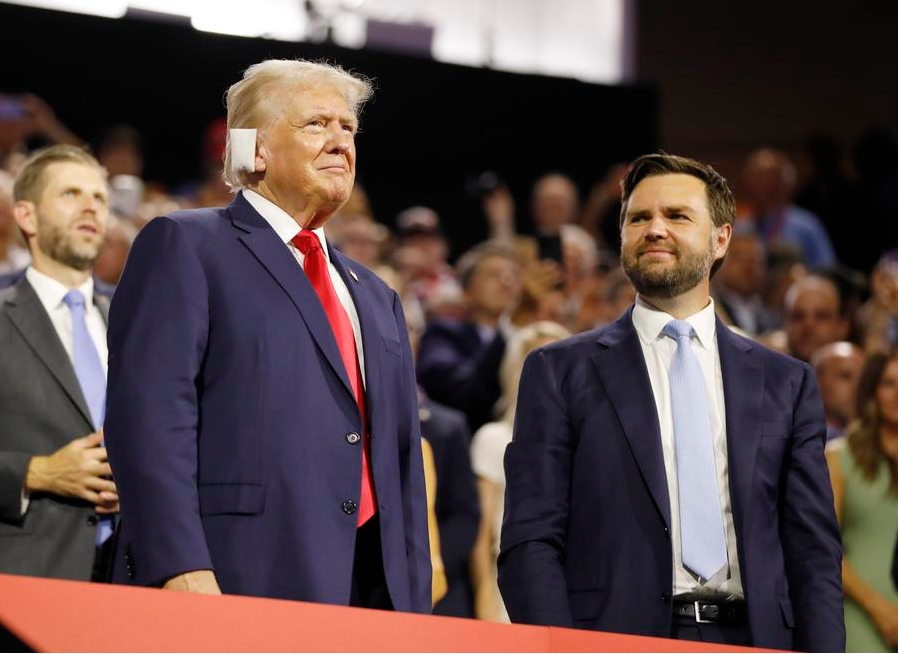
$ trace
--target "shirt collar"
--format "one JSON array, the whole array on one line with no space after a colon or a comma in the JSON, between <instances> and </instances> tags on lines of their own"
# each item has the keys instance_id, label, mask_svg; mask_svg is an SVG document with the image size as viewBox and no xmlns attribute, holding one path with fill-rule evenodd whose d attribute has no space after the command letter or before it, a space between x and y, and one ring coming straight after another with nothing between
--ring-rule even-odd
<instances>
[{"instance_id":1,"label":"shirt collar","mask_svg":"<svg viewBox=\"0 0 898 654\"><path fill-rule=\"evenodd\" d=\"M244 188L241 192L250 205L268 222L281 240L287 245L302 230L289 214L272 202L252 190ZM320 227L312 230L318 237L327 260L330 260L324 228Z\"/></svg>"},{"instance_id":2,"label":"shirt collar","mask_svg":"<svg viewBox=\"0 0 898 654\"><path fill-rule=\"evenodd\" d=\"M43 305L49 310L56 309L63 303L63 299L70 289L60 282L44 273L38 271L32 266L28 266L25 275ZM87 281L76 288L83 294L87 308L93 304L94 294L94 281L92 276L88 276Z\"/></svg>"},{"instance_id":3,"label":"shirt collar","mask_svg":"<svg viewBox=\"0 0 898 654\"><path fill-rule=\"evenodd\" d=\"M651 345L662 337L662 332L665 326L669 321L675 319L671 315L652 306L638 295L632 314L633 324L642 342L647 345ZM699 342L706 350L711 348L716 335L716 320L714 303L713 299L709 299L708 305L698 312L685 319L694 329Z\"/></svg>"}]
</instances>

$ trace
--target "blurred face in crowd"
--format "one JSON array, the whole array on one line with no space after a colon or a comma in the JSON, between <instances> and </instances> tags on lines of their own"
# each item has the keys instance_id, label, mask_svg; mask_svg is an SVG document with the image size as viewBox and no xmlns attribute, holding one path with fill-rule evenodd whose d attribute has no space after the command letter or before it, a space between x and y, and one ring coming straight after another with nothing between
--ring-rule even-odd
<instances>
[{"instance_id":1,"label":"blurred face in crowd","mask_svg":"<svg viewBox=\"0 0 898 654\"><path fill-rule=\"evenodd\" d=\"M744 171L744 182L745 190L749 200L757 211L763 212L777 209L788 203L794 185L796 173L793 166L784 153L778 151L764 148L753 153L748 158Z\"/></svg>"},{"instance_id":2,"label":"blurred face in crowd","mask_svg":"<svg viewBox=\"0 0 898 654\"><path fill-rule=\"evenodd\" d=\"M260 131L260 143L256 157L256 172L265 173L256 190L298 220L304 228L318 228L349 199L354 184L356 157L354 138L357 127L357 118L338 89L324 86L315 88L304 87L284 89L282 106L275 108L273 120Z\"/></svg>"},{"instance_id":3,"label":"blurred face in crowd","mask_svg":"<svg viewBox=\"0 0 898 654\"><path fill-rule=\"evenodd\" d=\"M766 273L766 266L764 246L755 234L737 234L732 237L726 261L715 277L715 283L719 284L724 288L742 297L747 298L761 292L765 281Z\"/></svg>"},{"instance_id":4,"label":"blurred face in crowd","mask_svg":"<svg viewBox=\"0 0 898 654\"><path fill-rule=\"evenodd\" d=\"M533 191L531 208L534 224L540 232L551 234L557 234L562 225L574 222L578 207L577 189L571 180L561 175L550 175L540 179L536 184Z\"/></svg>"},{"instance_id":5,"label":"blurred face in crowd","mask_svg":"<svg viewBox=\"0 0 898 654\"><path fill-rule=\"evenodd\" d=\"M790 355L807 362L813 352L823 346L846 338L848 327L847 322L839 313L840 303L837 289L829 283L823 280L808 282L808 278L798 283L804 285L796 292L787 293L785 325Z\"/></svg>"},{"instance_id":6,"label":"blurred face in crowd","mask_svg":"<svg viewBox=\"0 0 898 654\"><path fill-rule=\"evenodd\" d=\"M54 162L47 167L42 176L43 186L39 201L35 203L24 201L18 203L17 219L24 232L28 235L36 268L49 259L79 271L89 270L103 245L107 228L108 214L108 200L107 181L102 169L76 162Z\"/></svg>"},{"instance_id":7,"label":"blurred face in crowd","mask_svg":"<svg viewBox=\"0 0 898 654\"><path fill-rule=\"evenodd\" d=\"M664 174L646 177L636 185L628 200L622 232L621 262L626 273L639 293L648 298L674 298L702 285L706 291L712 263L726 254L731 229L728 224L717 229L713 224L709 210L705 184L697 178L683 174Z\"/></svg>"},{"instance_id":8,"label":"blurred face in crowd","mask_svg":"<svg viewBox=\"0 0 898 654\"><path fill-rule=\"evenodd\" d=\"M517 262L510 258L498 255L486 255L477 265L471 277L466 293L471 311L476 314L497 318L516 301L520 288L520 267Z\"/></svg>"},{"instance_id":9,"label":"blurred face in crowd","mask_svg":"<svg viewBox=\"0 0 898 654\"><path fill-rule=\"evenodd\" d=\"M864 363L864 355L860 348L848 342L839 342L829 346L826 353L816 367L816 374L821 395L827 416L832 421L843 427L853 417L858 383Z\"/></svg>"},{"instance_id":10,"label":"blurred face in crowd","mask_svg":"<svg viewBox=\"0 0 898 654\"><path fill-rule=\"evenodd\" d=\"M898 359L892 358L887 364L877 388L876 394L881 418L884 423L891 426L898 426Z\"/></svg>"}]
</instances>

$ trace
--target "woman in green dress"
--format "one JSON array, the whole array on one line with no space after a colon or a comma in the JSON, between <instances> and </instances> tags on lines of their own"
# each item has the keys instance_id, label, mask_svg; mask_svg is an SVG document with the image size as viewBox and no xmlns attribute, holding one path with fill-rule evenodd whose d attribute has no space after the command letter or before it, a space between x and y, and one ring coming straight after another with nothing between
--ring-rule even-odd
<instances>
[{"instance_id":1,"label":"woman in green dress","mask_svg":"<svg viewBox=\"0 0 898 654\"><path fill-rule=\"evenodd\" d=\"M831 444L827 456L844 547L843 566L843 585L845 597L845 617L848 652L896 651L898 647L898 596L890 578L892 554L898 532L898 350L887 354L874 354L866 361L858 387L857 418L848 427L845 437Z\"/></svg>"}]
</instances>

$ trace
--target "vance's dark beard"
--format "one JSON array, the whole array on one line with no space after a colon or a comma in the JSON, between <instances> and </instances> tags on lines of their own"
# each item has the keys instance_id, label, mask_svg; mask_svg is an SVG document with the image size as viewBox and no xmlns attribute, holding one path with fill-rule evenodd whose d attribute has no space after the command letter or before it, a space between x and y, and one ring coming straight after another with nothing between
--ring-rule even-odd
<instances>
[{"instance_id":1,"label":"vance's dark beard","mask_svg":"<svg viewBox=\"0 0 898 654\"><path fill-rule=\"evenodd\" d=\"M622 263L625 273L641 296L668 299L680 295L696 287L707 276L714 261L713 241L705 253L684 254L678 250L672 251L676 258L674 265L666 268L641 261L638 253L623 258Z\"/></svg>"}]
</instances>

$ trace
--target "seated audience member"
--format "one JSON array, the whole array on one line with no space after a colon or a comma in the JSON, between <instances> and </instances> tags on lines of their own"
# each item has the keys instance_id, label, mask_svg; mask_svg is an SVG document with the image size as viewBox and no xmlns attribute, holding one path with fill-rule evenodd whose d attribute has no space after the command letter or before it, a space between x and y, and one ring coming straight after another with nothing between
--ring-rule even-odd
<instances>
[{"instance_id":1,"label":"seated audience member","mask_svg":"<svg viewBox=\"0 0 898 654\"><path fill-rule=\"evenodd\" d=\"M399 255L409 278L409 289L415 296L429 317L457 317L456 309L462 293L455 270L448 262L449 244L442 230L438 214L428 207L414 206L401 211L396 219L398 234L398 246L401 251Z\"/></svg>"},{"instance_id":2,"label":"seated audience member","mask_svg":"<svg viewBox=\"0 0 898 654\"><path fill-rule=\"evenodd\" d=\"M829 279L816 275L807 275L788 288L784 301L784 326L787 344L787 354L804 361L809 361L812 353L824 345L846 339L849 327L849 321L842 313L841 300L837 286Z\"/></svg>"},{"instance_id":3,"label":"seated audience member","mask_svg":"<svg viewBox=\"0 0 898 654\"><path fill-rule=\"evenodd\" d=\"M634 287L621 268L615 268L598 279L593 292L584 295L573 320L573 331L579 332L607 325L615 320L635 302L636 292Z\"/></svg>"},{"instance_id":4,"label":"seated audience member","mask_svg":"<svg viewBox=\"0 0 898 654\"><path fill-rule=\"evenodd\" d=\"M841 527L844 550L843 565L843 581L845 601L846 652L895 651L898 647L898 593L889 578L898 529L898 351L888 353L876 353L867 360L859 382L857 400L857 419L849 425L844 438L827 452L836 510Z\"/></svg>"},{"instance_id":5,"label":"seated audience member","mask_svg":"<svg viewBox=\"0 0 898 654\"><path fill-rule=\"evenodd\" d=\"M766 252L760 237L753 229L744 228L735 231L731 239L729 251L725 262L712 281L712 290L718 312L722 312L725 321L751 336L759 335L779 326L778 318L765 308L762 294L766 281Z\"/></svg>"},{"instance_id":6,"label":"seated audience member","mask_svg":"<svg viewBox=\"0 0 898 654\"><path fill-rule=\"evenodd\" d=\"M743 173L743 179L747 202L750 206L750 216L768 248L783 243L797 247L802 252L802 260L809 268L822 268L833 265L836 261L833 247L820 219L810 212L792 204L797 175L794 165L784 152L769 148L761 148L751 152L746 161Z\"/></svg>"},{"instance_id":7,"label":"seated audience member","mask_svg":"<svg viewBox=\"0 0 898 654\"><path fill-rule=\"evenodd\" d=\"M857 311L856 321L860 329L860 341L864 349L868 354L885 351L898 345L898 250L889 250L882 255L873 270L870 279L871 295Z\"/></svg>"},{"instance_id":8,"label":"seated audience member","mask_svg":"<svg viewBox=\"0 0 898 654\"><path fill-rule=\"evenodd\" d=\"M493 419L493 408L501 393L498 372L508 335L513 329L509 317L518 302L521 289L521 268L512 249L505 245L486 242L470 250L458 260L457 269L465 299L465 317L459 320L437 318L429 321L422 336L417 362L418 379L428 396L436 401L464 412L472 432L481 425Z\"/></svg>"},{"instance_id":9,"label":"seated audience member","mask_svg":"<svg viewBox=\"0 0 898 654\"><path fill-rule=\"evenodd\" d=\"M0 360L0 394L0 572L69 579L105 581L112 542L112 515L118 511L117 491L102 443L106 393L106 318L109 302L95 291L90 269L102 245L109 212L106 173L92 156L76 146L56 145L37 151L25 163L14 185L14 216L28 243L33 263L14 285L0 292L0 340L4 350Z\"/></svg>"},{"instance_id":10,"label":"seated audience member","mask_svg":"<svg viewBox=\"0 0 898 654\"><path fill-rule=\"evenodd\" d=\"M475 434L471 444L471 460L476 475L481 506L481 523L474 551L472 570L475 586L475 617L482 619L501 622L510 622L497 585L497 560L504 503L505 483L503 460L506 447L511 440L518 386L525 357L536 348L569 336L570 332L560 324L547 321L539 321L523 327L510 340L501 366L502 402L505 408L500 420L483 425Z\"/></svg>"},{"instance_id":11,"label":"seated audience member","mask_svg":"<svg viewBox=\"0 0 898 654\"><path fill-rule=\"evenodd\" d=\"M328 225L328 236L332 238L333 245L350 258L370 268L377 268L384 261L386 252L390 242L390 235L388 229L365 214L346 214L342 213L335 216L335 226Z\"/></svg>"},{"instance_id":12,"label":"seated audience member","mask_svg":"<svg viewBox=\"0 0 898 654\"><path fill-rule=\"evenodd\" d=\"M130 248L138 231L131 222L119 218L110 214L108 226L103 246L93 266L93 273L95 278L100 280L112 290L118 282L125 265Z\"/></svg>"},{"instance_id":13,"label":"seated audience member","mask_svg":"<svg viewBox=\"0 0 898 654\"><path fill-rule=\"evenodd\" d=\"M27 249L19 244L19 232L15 225L13 214L13 179L6 171L0 170L0 274L5 274L24 269L30 262L30 256Z\"/></svg>"},{"instance_id":14,"label":"seated audience member","mask_svg":"<svg viewBox=\"0 0 898 654\"><path fill-rule=\"evenodd\" d=\"M865 360L863 350L855 344L847 341L837 341L823 346L812 354L810 361L815 373L824 407L827 430L827 442L840 437L854 415L858 383Z\"/></svg>"}]
</instances>

